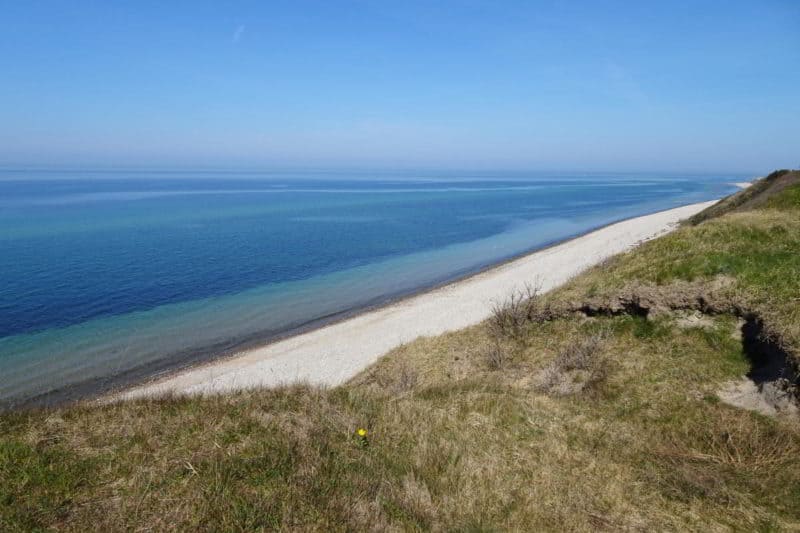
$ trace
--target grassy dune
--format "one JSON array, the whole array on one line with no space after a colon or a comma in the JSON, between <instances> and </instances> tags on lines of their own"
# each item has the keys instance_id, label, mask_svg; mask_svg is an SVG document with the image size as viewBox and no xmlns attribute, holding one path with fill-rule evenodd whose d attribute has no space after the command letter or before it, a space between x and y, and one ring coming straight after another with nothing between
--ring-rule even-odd
<instances>
[{"instance_id":1,"label":"grassy dune","mask_svg":"<svg viewBox=\"0 0 800 533\"><path fill-rule=\"evenodd\" d=\"M800 426L794 418L768 417L721 403L717 394L721 387L751 369L739 332L742 319L757 319L774 343L792 356L800 346L800 184L789 183L754 207L740 201L590 271L554 293L505 305L485 324L439 337L421 339L396 349L345 386L326 391L302 386L205 398L175 398L0 415L0 530L243 530L266 529L332 530L603 530L800 530ZM624 307L623 302L650 301L647 316ZM355 434L362 427L369 431L365 440ZM599 312L578 312L588 305Z\"/></svg>"}]
</instances>

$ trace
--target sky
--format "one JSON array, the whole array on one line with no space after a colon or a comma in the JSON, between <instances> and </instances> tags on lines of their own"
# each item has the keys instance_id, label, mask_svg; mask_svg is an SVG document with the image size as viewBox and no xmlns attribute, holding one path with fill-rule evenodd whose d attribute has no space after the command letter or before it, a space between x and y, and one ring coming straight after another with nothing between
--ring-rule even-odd
<instances>
[{"instance_id":1,"label":"sky","mask_svg":"<svg viewBox=\"0 0 800 533\"><path fill-rule=\"evenodd\" d=\"M0 0L0 166L167 167L265 168L278 167L342 167L579 170L671 170L761 172L800 164L800 0L544 1L225 1L115 2Z\"/></svg>"}]
</instances>

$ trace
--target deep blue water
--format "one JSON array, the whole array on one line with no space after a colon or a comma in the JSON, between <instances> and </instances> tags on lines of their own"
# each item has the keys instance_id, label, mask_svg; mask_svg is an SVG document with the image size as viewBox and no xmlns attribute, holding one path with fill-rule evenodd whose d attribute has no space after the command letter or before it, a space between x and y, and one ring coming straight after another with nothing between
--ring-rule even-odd
<instances>
[{"instance_id":1,"label":"deep blue water","mask_svg":"<svg viewBox=\"0 0 800 533\"><path fill-rule=\"evenodd\" d=\"M22 398L87 380L112 376L149 365L165 366L180 353L182 361L270 336L308 322L454 278L527 251L619 219L722 196L734 190L730 184L743 176L684 175L473 173L367 173L63 172L1 171L0 184L0 400Z\"/></svg>"}]
</instances>

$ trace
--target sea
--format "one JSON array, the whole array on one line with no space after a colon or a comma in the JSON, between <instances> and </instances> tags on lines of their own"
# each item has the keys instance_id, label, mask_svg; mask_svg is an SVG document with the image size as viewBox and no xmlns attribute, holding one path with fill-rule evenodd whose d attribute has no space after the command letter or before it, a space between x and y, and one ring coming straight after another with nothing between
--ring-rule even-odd
<instances>
[{"instance_id":1,"label":"sea","mask_svg":"<svg viewBox=\"0 0 800 533\"><path fill-rule=\"evenodd\" d=\"M748 177L736 174L398 171L293 170L289 171L0 169L0 407L54 403L90 395L267 342L475 273L488 267L622 219L724 196L737 190L732 183Z\"/></svg>"}]
</instances>

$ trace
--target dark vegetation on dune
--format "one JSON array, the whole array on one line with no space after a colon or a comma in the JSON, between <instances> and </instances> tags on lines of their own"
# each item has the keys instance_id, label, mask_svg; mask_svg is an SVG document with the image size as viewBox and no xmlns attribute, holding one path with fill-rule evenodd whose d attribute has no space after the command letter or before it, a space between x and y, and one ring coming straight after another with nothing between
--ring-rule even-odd
<instances>
[{"instance_id":1,"label":"dark vegetation on dune","mask_svg":"<svg viewBox=\"0 0 800 533\"><path fill-rule=\"evenodd\" d=\"M534 280L520 280L521 292L499 302L490 320L475 327L398 347L345 386L326 390L300 386L202 398L164 398L109 405L83 405L0 415L0 531L48 529L76 531L155 530L564 530L775 531L800 529L800 423L789 402L769 416L726 403L722 390L749 377L759 387L768 382L789 400L796 394L796 369L800 347L800 184L797 171L780 171L708 210L674 232L597 266L551 294L538 295Z\"/></svg>"}]
</instances>

